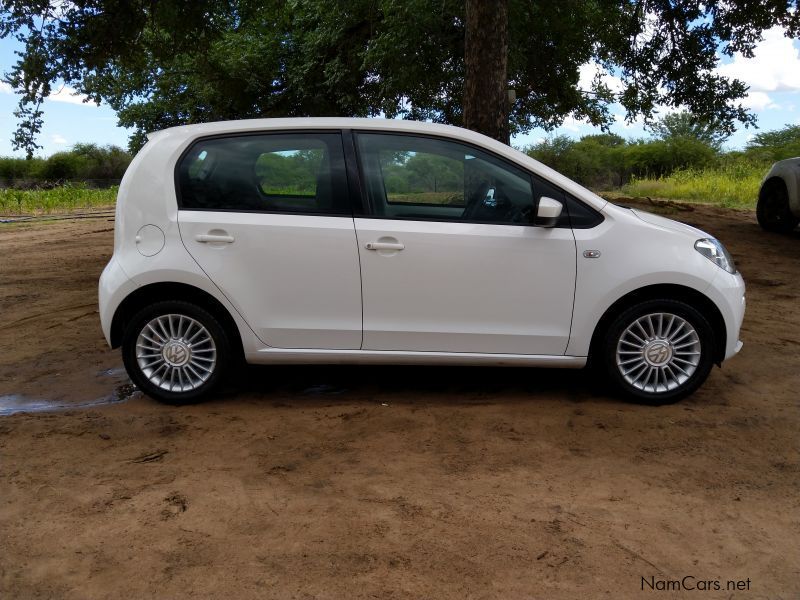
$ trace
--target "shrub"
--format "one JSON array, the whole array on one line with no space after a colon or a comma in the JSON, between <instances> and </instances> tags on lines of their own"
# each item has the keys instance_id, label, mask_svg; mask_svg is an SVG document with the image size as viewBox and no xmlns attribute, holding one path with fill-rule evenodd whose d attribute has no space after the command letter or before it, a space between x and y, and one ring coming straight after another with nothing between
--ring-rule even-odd
<instances>
[{"instance_id":1,"label":"shrub","mask_svg":"<svg viewBox=\"0 0 800 600\"><path fill-rule=\"evenodd\" d=\"M49 181L62 181L77 178L85 163L83 158L71 152L60 152L52 155L45 161L38 174L40 178Z\"/></svg>"},{"instance_id":2,"label":"shrub","mask_svg":"<svg viewBox=\"0 0 800 600\"><path fill-rule=\"evenodd\" d=\"M0 178L7 180L27 179L37 176L34 174L39 172L44 162L44 159L36 158L28 160L20 158L4 157L0 157Z\"/></svg>"},{"instance_id":3,"label":"shrub","mask_svg":"<svg viewBox=\"0 0 800 600\"><path fill-rule=\"evenodd\" d=\"M614 134L586 135L576 142L565 136L557 136L525 149L527 154L587 187L598 188L618 187L626 183L633 177L664 176L678 169L693 168L704 168L713 164L717 157L715 150L705 142L689 137L674 137L663 140L640 140L629 142Z\"/></svg>"},{"instance_id":4,"label":"shrub","mask_svg":"<svg viewBox=\"0 0 800 600\"><path fill-rule=\"evenodd\" d=\"M127 152L116 146L108 146L102 147L95 144L76 144L70 152L83 160L83 168L79 175L81 179L121 179L131 160L131 156Z\"/></svg>"},{"instance_id":5,"label":"shrub","mask_svg":"<svg viewBox=\"0 0 800 600\"><path fill-rule=\"evenodd\" d=\"M640 177L653 176L658 177L667 175L679 169L696 168L704 168L713 164L716 158L716 153L713 148L701 141L687 137L674 137L669 139L640 142L628 145L625 150L625 165L630 175Z\"/></svg>"}]
</instances>

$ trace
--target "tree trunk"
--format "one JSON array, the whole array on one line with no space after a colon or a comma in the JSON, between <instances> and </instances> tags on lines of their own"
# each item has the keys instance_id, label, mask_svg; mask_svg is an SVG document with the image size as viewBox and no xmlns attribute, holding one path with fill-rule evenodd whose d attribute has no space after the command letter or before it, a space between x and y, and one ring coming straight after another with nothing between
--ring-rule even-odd
<instances>
[{"instance_id":1,"label":"tree trunk","mask_svg":"<svg viewBox=\"0 0 800 600\"><path fill-rule=\"evenodd\" d=\"M466 0L465 64L465 85L463 105L463 126L507 144L510 143L508 122L509 108L507 85L508 39L508 0Z\"/></svg>"}]
</instances>

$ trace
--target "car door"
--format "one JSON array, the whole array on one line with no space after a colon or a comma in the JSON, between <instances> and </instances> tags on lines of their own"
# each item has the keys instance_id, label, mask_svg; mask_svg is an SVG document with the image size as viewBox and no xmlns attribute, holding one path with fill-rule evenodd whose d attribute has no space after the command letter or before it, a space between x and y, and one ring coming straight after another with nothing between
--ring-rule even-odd
<instances>
[{"instance_id":1,"label":"car door","mask_svg":"<svg viewBox=\"0 0 800 600\"><path fill-rule=\"evenodd\" d=\"M264 343L278 348L357 349L361 346L361 296L358 252L347 188L340 132L296 132L208 138L194 142L178 164L179 220L180 235L188 252L234 306Z\"/></svg>"},{"instance_id":2,"label":"car door","mask_svg":"<svg viewBox=\"0 0 800 600\"><path fill-rule=\"evenodd\" d=\"M354 219L361 257L364 350L385 350L563 355L568 344L574 296L576 269L576 244L570 227L541 228L530 224L536 198L529 173L477 148L449 140L419 136L358 132L356 145L370 213ZM553 187L547 195L561 194Z\"/></svg>"}]
</instances>

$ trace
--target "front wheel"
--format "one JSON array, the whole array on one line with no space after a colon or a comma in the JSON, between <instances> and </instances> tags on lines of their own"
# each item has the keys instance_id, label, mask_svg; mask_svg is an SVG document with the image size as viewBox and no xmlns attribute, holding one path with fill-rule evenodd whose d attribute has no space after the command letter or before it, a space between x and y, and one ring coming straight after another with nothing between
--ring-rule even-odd
<instances>
[{"instance_id":1,"label":"front wheel","mask_svg":"<svg viewBox=\"0 0 800 600\"><path fill-rule=\"evenodd\" d=\"M609 326L603 347L603 365L609 381L624 395L638 402L657 405L675 402L693 393L706 379L713 365L714 341L713 330L703 315L689 304L675 300L650 300L631 307L618 316Z\"/></svg>"},{"instance_id":2,"label":"front wheel","mask_svg":"<svg viewBox=\"0 0 800 600\"><path fill-rule=\"evenodd\" d=\"M230 347L226 333L216 318L202 307L184 301L163 301L144 308L131 319L126 328L122 344L123 362L133 383L149 396L166 403L179 404L196 401L210 393L219 384L228 365L230 354Z\"/></svg>"}]
</instances>

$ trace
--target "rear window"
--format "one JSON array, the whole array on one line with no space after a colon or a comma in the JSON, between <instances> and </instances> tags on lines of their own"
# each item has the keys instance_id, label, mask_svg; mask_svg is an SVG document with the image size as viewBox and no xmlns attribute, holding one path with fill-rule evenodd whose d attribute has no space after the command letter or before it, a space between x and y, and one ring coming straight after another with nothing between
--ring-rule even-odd
<instances>
[{"instance_id":1,"label":"rear window","mask_svg":"<svg viewBox=\"0 0 800 600\"><path fill-rule=\"evenodd\" d=\"M266 134L204 139L197 141L182 158L178 166L178 184L179 204L182 209L324 214L350 214L344 166L344 160L340 135L333 133L303 133L299 134Z\"/></svg>"}]
</instances>

